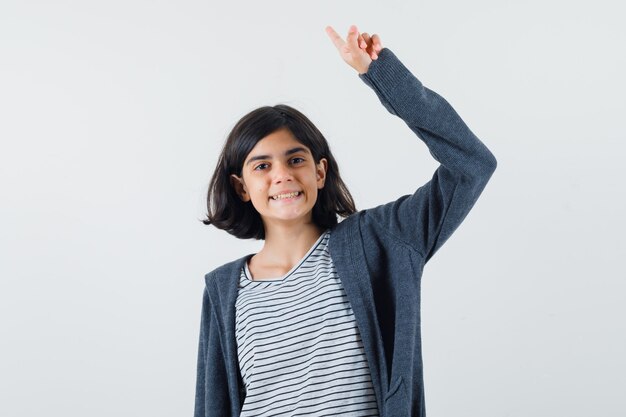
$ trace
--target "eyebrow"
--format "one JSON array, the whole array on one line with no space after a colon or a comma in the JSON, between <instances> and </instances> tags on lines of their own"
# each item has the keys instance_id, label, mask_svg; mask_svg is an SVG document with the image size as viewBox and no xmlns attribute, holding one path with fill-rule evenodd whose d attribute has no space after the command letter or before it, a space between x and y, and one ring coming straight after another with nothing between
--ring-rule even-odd
<instances>
[{"instance_id":1,"label":"eyebrow","mask_svg":"<svg viewBox=\"0 0 626 417\"><path fill-rule=\"evenodd\" d=\"M295 147L285 151L284 155L287 156L298 152L302 152L307 153L307 150L303 147ZM270 159L272 155L258 155L250 158L246 164L247 165L257 160Z\"/></svg>"}]
</instances>

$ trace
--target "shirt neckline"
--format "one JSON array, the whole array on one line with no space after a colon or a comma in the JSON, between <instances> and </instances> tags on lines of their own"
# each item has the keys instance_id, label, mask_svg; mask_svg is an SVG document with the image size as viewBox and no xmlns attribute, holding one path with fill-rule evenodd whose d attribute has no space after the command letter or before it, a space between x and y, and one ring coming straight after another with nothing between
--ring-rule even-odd
<instances>
[{"instance_id":1,"label":"shirt neckline","mask_svg":"<svg viewBox=\"0 0 626 417\"><path fill-rule=\"evenodd\" d=\"M313 245L311 246L307 252L287 273L280 277L266 278L259 280L255 280L251 279L252 275L249 269L248 264L251 257L256 254L252 254L244 261L244 274L247 281L255 283L272 282L282 282L287 278L301 266L311 254L318 246L323 239L331 231L328 229L323 232Z\"/></svg>"}]
</instances>

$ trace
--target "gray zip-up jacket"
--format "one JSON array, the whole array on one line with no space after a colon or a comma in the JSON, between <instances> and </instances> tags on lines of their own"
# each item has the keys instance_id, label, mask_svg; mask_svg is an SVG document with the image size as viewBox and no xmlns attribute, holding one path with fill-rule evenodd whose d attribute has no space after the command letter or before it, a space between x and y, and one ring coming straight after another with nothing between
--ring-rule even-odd
<instances>
[{"instance_id":1,"label":"gray zip-up jacket","mask_svg":"<svg viewBox=\"0 0 626 417\"><path fill-rule=\"evenodd\" d=\"M462 222L476 202L496 168L496 159L484 144L476 137L446 100L423 85L398 59L388 48L384 48L360 78L373 89L386 109L406 122L409 127L428 147L431 154L440 164L429 181L412 193L373 208L358 211L342 221L333 228L329 242L329 251L354 313L370 369L380 415L386 417L425 416L420 323L420 292L422 272L425 264L447 240ZM214 269L205 275L197 369L195 417L218 417L239 416L244 396L243 384L238 365L235 332L235 306L240 271L252 253Z\"/></svg>"}]
</instances>

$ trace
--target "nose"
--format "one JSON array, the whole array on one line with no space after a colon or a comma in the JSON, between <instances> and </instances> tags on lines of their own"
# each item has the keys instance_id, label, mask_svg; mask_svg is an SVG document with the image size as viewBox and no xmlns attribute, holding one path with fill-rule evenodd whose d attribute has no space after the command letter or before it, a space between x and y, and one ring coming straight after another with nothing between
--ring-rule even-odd
<instances>
[{"instance_id":1,"label":"nose","mask_svg":"<svg viewBox=\"0 0 626 417\"><path fill-rule=\"evenodd\" d=\"M275 183L285 181L289 181L293 178L291 170L291 167L287 164L280 162L274 163L273 175L273 179Z\"/></svg>"}]
</instances>

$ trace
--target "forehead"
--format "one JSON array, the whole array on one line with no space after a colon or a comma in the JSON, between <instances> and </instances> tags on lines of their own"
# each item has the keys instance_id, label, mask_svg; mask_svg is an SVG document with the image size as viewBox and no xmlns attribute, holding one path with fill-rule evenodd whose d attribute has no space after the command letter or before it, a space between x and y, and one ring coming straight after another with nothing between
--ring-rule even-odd
<instances>
[{"instance_id":1,"label":"forehead","mask_svg":"<svg viewBox=\"0 0 626 417\"><path fill-rule=\"evenodd\" d=\"M262 138L254 147L247 156L246 161L261 156L271 157L284 155L283 154L287 151L294 148L304 148L310 154L310 149L305 145L298 141L289 129L280 129Z\"/></svg>"}]
</instances>

